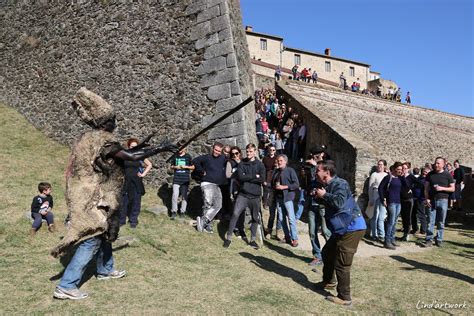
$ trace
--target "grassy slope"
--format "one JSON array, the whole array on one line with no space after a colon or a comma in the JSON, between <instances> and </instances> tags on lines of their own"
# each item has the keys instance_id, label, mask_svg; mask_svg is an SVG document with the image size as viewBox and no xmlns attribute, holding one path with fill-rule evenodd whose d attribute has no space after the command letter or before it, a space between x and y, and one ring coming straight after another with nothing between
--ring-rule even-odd
<instances>
[{"instance_id":1,"label":"grassy slope","mask_svg":"<svg viewBox=\"0 0 474 316\"><path fill-rule=\"evenodd\" d=\"M121 236L133 236L136 240L127 247L116 247L115 255L117 266L127 269L129 276L120 280L98 281L92 276L81 288L91 293L88 299L78 302L53 300L52 294L63 266L59 261L48 256L49 250L65 232L61 224L57 233L49 234L43 227L33 241L26 237L31 224L24 214L36 192L37 183L44 180L53 183L55 203L54 211L59 225L65 215L63 172L69 149L51 141L33 128L15 111L0 105L0 132L3 142L0 152L0 186L3 202L0 207L0 298L0 310L2 314L47 313L165 313L256 314L288 313L305 314L311 313L332 314L336 313L383 314L396 312L406 314L416 312L416 303L420 300L428 303L434 300L453 303L462 302L473 303L474 280L472 230L450 228L446 234L446 248L396 257L356 258L352 271L352 282L354 306L349 309L336 306L326 302L323 295L312 290L312 284L320 280L322 274L311 272L306 263L309 255L272 242L267 248L257 251L251 249L236 239L229 250L224 250L218 234L210 235L197 234L191 226L145 212L140 215L141 222L139 228L133 231L128 228L121 230ZM143 207L151 206L159 202L153 188L149 188ZM473 308L450 311L456 313L472 313Z\"/></svg>"}]
</instances>

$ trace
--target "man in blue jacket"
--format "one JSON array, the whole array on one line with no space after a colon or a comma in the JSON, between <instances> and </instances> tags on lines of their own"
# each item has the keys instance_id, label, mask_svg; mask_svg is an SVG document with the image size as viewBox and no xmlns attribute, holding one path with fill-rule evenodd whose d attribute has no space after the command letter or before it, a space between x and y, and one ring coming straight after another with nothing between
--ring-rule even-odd
<instances>
[{"instance_id":1,"label":"man in blue jacket","mask_svg":"<svg viewBox=\"0 0 474 316\"><path fill-rule=\"evenodd\" d=\"M329 160L325 161L319 161L316 173L318 179L327 188L317 188L315 193L317 197L322 199L326 209L325 217L332 234L322 251L322 255L324 264L323 271L323 281L317 285L327 290L337 288L337 296L327 296L326 299L337 304L344 305L351 305L352 301L350 291L350 271L354 255L356 253L359 242L365 234L366 226L365 221L356 203L352 203L351 210L352 217L350 222L344 230L344 233L336 233L336 229L332 224L331 218L345 210L352 198L352 194L348 182L345 180L336 176L336 169L333 161Z\"/></svg>"},{"instance_id":2,"label":"man in blue jacket","mask_svg":"<svg viewBox=\"0 0 474 316\"><path fill-rule=\"evenodd\" d=\"M264 165L260 160L256 159L257 147L253 144L248 144L246 147L246 151L247 157L237 166L237 179L239 183L240 190L236 199L233 214L229 226L226 238L224 242L224 247L226 248L230 246L232 236L237 222L242 212L244 212L247 207L250 209L252 219L251 222L251 240L249 245L255 249L260 248L256 242L256 236L258 225L260 221L260 213L262 189L262 185L266 178L266 170Z\"/></svg>"}]
</instances>

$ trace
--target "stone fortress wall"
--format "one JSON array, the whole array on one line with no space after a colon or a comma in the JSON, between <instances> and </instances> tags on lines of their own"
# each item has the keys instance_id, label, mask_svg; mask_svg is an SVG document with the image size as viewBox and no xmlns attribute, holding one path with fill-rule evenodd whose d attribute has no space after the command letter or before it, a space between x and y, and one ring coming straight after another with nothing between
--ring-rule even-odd
<instances>
[{"instance_id":1,"label":"stone fortress wall","mask_svg":"<svg viewBox=\"0 0 474 316\"><path fill-rule=\"evenodd\" d=\"M117 137L123 140L129 137L143 137L155 131L155 143L167 139L174 142L182 138L189 138L224 112L253 94L249 56L241 18L239 0L156 0L140 1L122 0L18 1L0 1L0 101L17 109L36 127L58 141L69 144L88 128L76 116L70 104L75 93L82 85L99 94L112 104L116 110L118 122ZM255 138L254 110L251 104L190 145L190 153L195 156L209 151L209 145L215 140L242 146ZM158 169L152 180L159 183L168 178L164 156L159 156L152 159Z\"/></svg>"},{"instance_id":2,"label":"stone fortress wall","mask_svg":"<svg viewBox=\"0 0 474 316\"><path fill-rule=\"evenodd\" d=\"M348 179L352 186L360 194L365 180L378 159L385 159L390 165L395 161L411 161L413 166L423 166L425 162L433 162L436 156L444 156L450 161L460 159L462 165L474 167L474 118L388 101L373 97L369 97L338 89L323 88L299 82L285 80L277 83L277 92L283 95L287 104L296 108L302 115L308 126L307 149L316 144L327 144L332 157L336 162L342 176Z\"/></svg>"},{"instance_id":3,"label":"stone fortress wall","mask_svg":"<svg viewBox=\"0 0 474 316\"><path fill-rule=\"evenodd\" d=\"M253 94L254 86L273 85L273 79L253 74L238 0L149 0L145 1L119 0L22 1L2 0L0 7L0 101L17 109L34 125L58 141L69 144L88 127L79 121L70 105L71 98L80 87L84 86L104 97L116 108L118 123L117 135L121 140L131 136L142 137L155 131L157 140L188 138L226 111ZM474 119L353 94L329 87L311 86L301 82L282 81L276 86L280 93L301 112L308 126L308 149L313 144L327 144L333 157L338 163L341 173L360 194L363 182L377 159L384 158L391 163L396 160L411 160L415 166L431 160L438 155L446 155L450 161L459 158L465 166L473 166ZM242 146L255 140L254 107L249 105L191 144L190 153L194 156L207 152L213 140ZM152 179L155 184L169 181L164 157L158 156L152 160L158 168Z\"/></svg>"}]
</instances>

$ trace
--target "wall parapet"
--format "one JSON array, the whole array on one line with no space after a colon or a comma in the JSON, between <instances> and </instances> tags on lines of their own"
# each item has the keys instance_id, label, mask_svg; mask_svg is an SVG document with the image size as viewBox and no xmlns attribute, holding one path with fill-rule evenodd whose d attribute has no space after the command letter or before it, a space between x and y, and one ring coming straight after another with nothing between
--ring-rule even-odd
<instances>
[{"instance_id":1,"label":"wall parapet","mask_svg":"<svg viewBox=\"0 0 474 316\"><path fill-rule=\"evenodd\" d=\"M277 87L285 92L286 97L298 103L297 107L302 108L309 117L307 121L315 120L315 135L308 134L308 142L312 138L316 144L328 142L329 149L338 152L339 160L342 156L343 170L347 166L353 170L345 170L344 174L349 177L352 172L355 185L360 193L362 189L364 177L368 176L371 168L380 159L386 159L390 165L396 161L410 161L414 167L422 167L427 162L432 163L435 157L441 156L452 162L456 159L460 160L462 165L469 166L474 166L474 157L471 152L474 145L474 118L467 117L424 108L416 107L359 95L351 92L337 91L330 87L310 85L293 81L284 80L277 83ZM347 151L351 155L344 155Z\"/></svg>"}]
</instances>

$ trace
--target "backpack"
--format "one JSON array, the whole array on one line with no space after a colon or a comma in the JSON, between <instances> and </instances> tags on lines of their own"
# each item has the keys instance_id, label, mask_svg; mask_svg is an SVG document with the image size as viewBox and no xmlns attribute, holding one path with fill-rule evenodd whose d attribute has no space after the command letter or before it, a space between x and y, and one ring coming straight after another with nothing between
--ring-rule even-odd
<instances>
[{"instance_id":1,"label":"backpack","mask_svg":"<svg viewBox=\"0 0 474 316\"><path fill-rule=\"evenodd\" d=\"M338 235L344 235L347 231L349 226L354 219L360 216L361 212L356 202L351 195L346 201L343 206L339 211L331 213L326 209L325 217L331 232Z\"/></svg>"}]
</instances>

